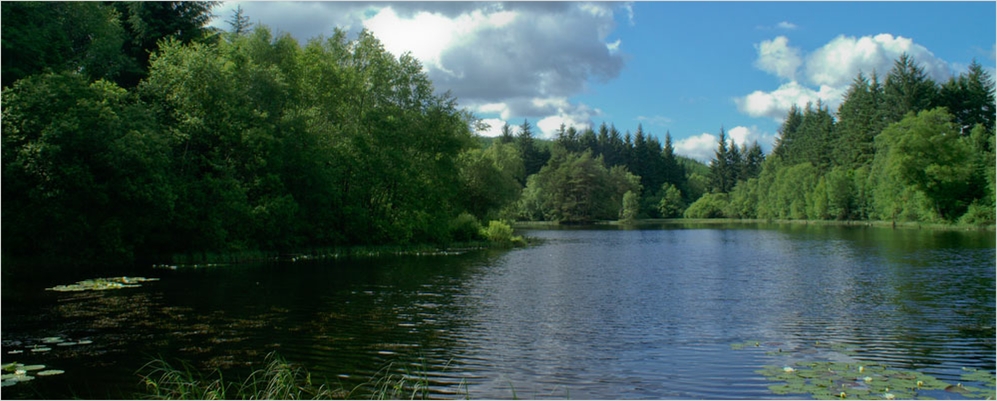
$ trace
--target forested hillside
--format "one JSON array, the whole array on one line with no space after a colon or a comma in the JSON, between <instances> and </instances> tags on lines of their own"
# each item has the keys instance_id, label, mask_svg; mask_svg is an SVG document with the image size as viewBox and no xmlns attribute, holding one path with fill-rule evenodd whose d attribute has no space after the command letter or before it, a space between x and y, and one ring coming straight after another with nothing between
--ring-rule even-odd
<instances>
[{"instance_id":1,"label":"forested hillside","mask_svg":"<svg viewBox=\"0 0 997 401\"><path fill-rule=\"evenodd\" d=\"M760 174L755 178L739 173L739 157L720 143L710 169L713 180L708 194L689 207L685 217L719 217L772 219L913 221L924 222L959 222L965 224L993 224L995 208L995 130L994 81L975 61L966 72L941 84L932 81L911 57L902 55L882 83L875 73L868 77L861 73L856 77L835 115L820 103L802 109L794 108L787 115L772 153L762 165Z\"/></svg>"},{"instance_id":2,"label":"forested hillside","mask_svg":"<svg viewBox=\"0 0 997 401\"><path fill-rule=\"evenodd\" d=\"M51 3L10 2L3 5L2 177L3 251L5 262L90 263L157 261L178 254L241 252L286 252L341 245L439 244L476 239L485 220L540 220L570 223L647 218L708 217L994 222L994 115L992 79L978 66L942 85L931 82L910 58L901 58L884 83L859 75L836 115L820 104L790 111L773 154L767 157L757 143L738 147L721 132L716 157L709 166L675 154L669 132L662 142L639 126L622 134L612 123L581 131L563 126L552 141L538 138L528 120L487 141L475 135L484 128L474 115L457 107L457 99L437 92L414 57L392 55L367 30L350 39L342 30L301 43L287 34L275 35L265 26L253 26L240 10L230 17L228 32L206 28L213 2Z\"/></svg>"}]
</instances>

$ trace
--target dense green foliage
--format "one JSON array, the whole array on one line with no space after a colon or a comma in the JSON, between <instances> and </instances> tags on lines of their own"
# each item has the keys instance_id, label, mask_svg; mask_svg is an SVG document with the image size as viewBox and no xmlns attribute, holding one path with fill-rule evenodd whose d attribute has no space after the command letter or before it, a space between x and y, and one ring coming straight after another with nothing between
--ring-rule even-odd
<instances>
[{"instance_id":1,"label":"dense green foliage","mask_svg":"<svg viewBox=\"0 0 997 401\"><path fill-rule=\"evenodd\" d=\"M859 73L834 117L823 104L809 105L804 109L792 108L783 123L772 155L763 162L756 179L750 173L732 180L729 145L720 143L710 171L713 192L729 193L731 197L704 196L690 206L685 216L776 219L917 221L924 222L960 222L968 224L993 224L995 207L994 100L994 82L979 64L973 63L966 72L942 85L932 82L910 56L903 55L895 63L884 84L874 75L871 80Z\"/></svg>"},{"instance_id":2,"label":"dense green foliage","mask_svg":"<svg viewBox=\"0 0 997 401\"><path fill-rule=\"evenodd\" d=\"M220 252L280 252L341 245L438 244L506 236L501 226L481 227L483 221L543 220L567 223L682 216L781 219L865 219L993 224L994 216L994 82L978 63L943 85L932 82L909 56L901 57L882 85L877 77L857 76L835 116L821 103L790 110L770 158L756 144L738 146L721 130L715 157L709 166L675 154L669 132L662 143L639 125L633 135L606 124L581 131L563 125L553 140L537 139L528 120L518 127L505 126L495 140L474 139L482 124L447 94L438 95L418 62L411 55L393 56L366 30L351 40L342 31L301 44L287 34L274 36L266 26L253 26L239 8L229 20L230 33L205 28L213 3L24 3L3 6L2 177L4 256L44 262L118 262Z\"/></svg>"},{"instance_id":3,"label":"dense green foliage","mask_svg":"<svg viewBox=\"0 0 997 401\"><path fill-rule=\"evenodd\" d=\"M475 156L503 169L481 173L506 192L498 201L513 199L519 190L507 181L517 170L500 165L510 153L497 148L478 156L461 154L472 145L471 117L455 107L455 99L435 94L420 65L411 56L393 57L366 31L353 41L339 31L330 39L316 38L303 47L287 34L273 37L265 26L244 34L228 34L214 43L165 39L151 56L147 75L134 90L79 71L50 69L18 80L3 90L3 200L5 255L29 258L45 255L52 261L124 261L177 253L238 251L258 249L275 251L344 244L427 243L451 241L450 221L474 201L462 197ZM490 209L477 204L472 212Z\"/></svg>"}]
</instances>

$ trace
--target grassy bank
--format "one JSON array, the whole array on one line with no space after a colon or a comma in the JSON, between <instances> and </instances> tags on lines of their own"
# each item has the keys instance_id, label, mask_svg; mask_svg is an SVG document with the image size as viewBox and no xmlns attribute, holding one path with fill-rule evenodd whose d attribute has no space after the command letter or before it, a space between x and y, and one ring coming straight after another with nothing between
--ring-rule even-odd
<instances>
[{"instance_id":1,"label":"grassy bank","mask_svg":"<svg viewBox=\"0 0 997 401\"><path fill-rule=\"evenodd\" d=\"M957 231L995 231L995 225L973 225L953 223L892 222L888 221L823 220L780 220L719 218L715 219L695 219L677 218L675 219L641 219L630 222L614 221L602 221L594 225L624 226L647 226L674 225L678 226L694 224L700 225L747 224L783 224L829 226L859 226L906 229L944 230ZM515 227L523 229L534 228L555 227L560 226L555 222L516 222Z\"/></svg>"}]
</instances>

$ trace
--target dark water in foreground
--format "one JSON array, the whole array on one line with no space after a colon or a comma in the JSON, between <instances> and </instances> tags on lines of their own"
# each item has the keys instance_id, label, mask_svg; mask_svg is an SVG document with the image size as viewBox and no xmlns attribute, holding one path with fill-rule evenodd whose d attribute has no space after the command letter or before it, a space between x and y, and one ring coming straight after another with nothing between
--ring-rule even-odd
<instances>
[{"instance_id":1,"label":"dark water in foreground","mask_svg":"<svg viewBox=\"0 0 997 401\"><path fill-rule=\"evenodd\" d=\"M478 251L456 256L416 256L148 271L143 275L162 279L136 288L96 292L56 293L43 288L93 277L46 277L2 282L2 361L44 365L67 373L2 388L2 398L130 398L140 388L136 371L153 358L182 359L202 369L221 368L234 375L260 366L270 350L310 371L314 380L351 388L383 370L426 375L437 397L507 398L786 398L769 392L770 382L756 372L762 365L808 360L865 361L924 372L948 381L958 381L962 367L995 370L995 240L993 232L949 232L871 228L757 225L713 225L634 230L608 228L531 230L524 234L547 239L542 246L506 251ZM85 345L53 346L51 351L13 354L52 336L93 342ZM755 349L734 350L730 345L748 340L789 351L789 355L770 355Z\"/></svg>"}]
</instances>

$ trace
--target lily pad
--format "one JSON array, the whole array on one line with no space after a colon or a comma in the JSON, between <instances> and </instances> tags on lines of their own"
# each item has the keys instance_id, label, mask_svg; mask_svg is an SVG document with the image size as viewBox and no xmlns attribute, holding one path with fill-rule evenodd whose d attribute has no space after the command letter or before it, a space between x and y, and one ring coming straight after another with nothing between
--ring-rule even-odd
<instances>
[{"instance_id":1,"label":"lily pad","mask_svg":"<svg viewBox=\"0 0 997 401\"><path fill-rule=\"evenodd\" d=\"M46 343L57 343L65 341L60 337L47 337L40 340L43 342Z\"/></svg>"},{"instance_id":2,"label":"lily pad","mask_svg":"<svg viewBox=\"0 0 997 401\"><path fill-rule=\"evenodd\" d=\"M90 291L99 291L139 287L141 282L154 281L160 280L157 278L133 277L122 276L122 277L101 278L84 280L68 285L61 285L45 289L50 291L65 292Z\"/></svg>"},{"instance_id":3,"label":"lily pad","mask_svg":"<svg viewBox=\"0 0 997 401\"><path fill-rule=\"evenodd\" d=\"M71 342L71 341L69 342L64 342L56 344L58 346L70 346L77 345L77 343L75 342Z\"/></svg>"},{"instance_id":4,"label":"lily pad","mask_svg":"<svg viewBox=\"0 0 997 401\"><path fill-rule=\"evenodd\" d=\"M36 373L37 376L48 376L57 375L65 373L63 370L57 370L53 369L51 370L47 370L41 371Z\"/></svg>"},{"instance_id":5,"label":"lily pad","mask_svg":"<svg viewBox=\"0 0 997 401\"><path fill-rule=\"evenodd\" d=\"M14 385L18 383L18 381L16 380L2 380L4 381L0 381L0 387L5 387Z\"/></svg>"},{"instance_id":6,"label":"lily pad","mask_svg":"<svg viewBox=\"0 0 997 401\"><path fill-rule=\"evenodd\" d=\"M9 353L7 354L20 354L24 352L23 350L12 350L7 352Z\"/></svg>"},{"instance_id":7,"label":"lily pad","mask_svg":"<svg viewBox=\"0 0 997 401\"><path fill-rule=\"evenodd\" d=\"M88 340L79 340L81 341L77 341L77 345L85 345L90 344L94 341Z\"/></svg>"},{"instance_id":8,"label":"lily pad","mask_svg":"<svg viewBox=\"0 0 997 401\"><path fill-rule=\"evenodd\" d=\"M45 365L26 365L19 368L26 371L41 370L45 368Z\"/></svg>"},{"instance_id":9,"label":"lily pad","mask_svg":"<svg viewBox=\"0 0 997 401\"><path fill-rule=\"evenodd\" d=\"M47 347L39 347L35 348L32 348L31 351L34 352L46 352L51 351L51 348Z\"/></svg>"}]
</instances>

